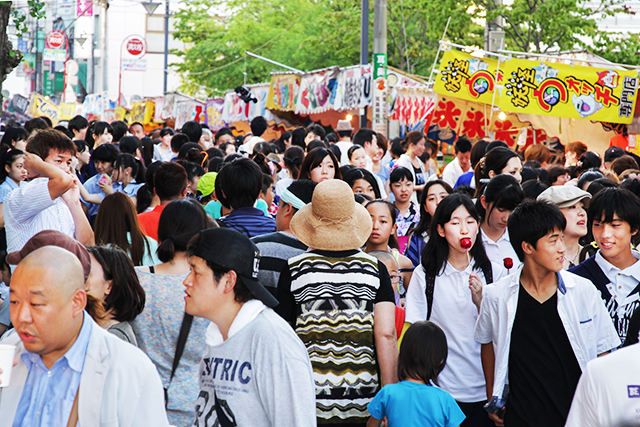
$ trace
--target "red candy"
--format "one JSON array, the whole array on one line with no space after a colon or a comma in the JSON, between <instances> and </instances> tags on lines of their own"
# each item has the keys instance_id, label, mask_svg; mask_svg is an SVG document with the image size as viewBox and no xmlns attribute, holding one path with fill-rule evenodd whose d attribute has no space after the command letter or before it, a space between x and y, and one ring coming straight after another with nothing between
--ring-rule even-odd
<instances>
[{"instance_id":1,"label":"red candy","mask_svg":"<svg viewBox=\"0 0 640 427\"><path fill-rule=\"evenodd\" d=\"M504 266L506 269L510 269L513 268L513 260L510 258L504 258L503 263L504 261Z\"/></svg>"},{"instance_id":2,"label":"red candy","mask_svg":"<svg viewBox=\"0 0 640 427\"><path fill-rule=\"evenodd\" d=\"M462 248L467 249L471 248L472 246L472 242L470 238L462 238L460 242Z\"/></svg>"}]
</instances>

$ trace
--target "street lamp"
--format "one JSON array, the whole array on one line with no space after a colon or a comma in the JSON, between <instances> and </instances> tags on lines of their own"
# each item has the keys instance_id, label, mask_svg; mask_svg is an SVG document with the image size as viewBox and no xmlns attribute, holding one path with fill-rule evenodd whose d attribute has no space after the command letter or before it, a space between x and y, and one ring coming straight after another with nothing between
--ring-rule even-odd
<instances>
[{"instance_id":1,"label":"street lamp","mask_svg":"<svg viewBox=\"0 0 640 427\"><path fill-rule=\"evenodd\" d=\"M142 4L145 8L149 16L153 15L153 14L157 8L160 4L161 3L147 2L143 2Z\"/></svg>"},{"instance_id":2,"label":"street lamp","mask_svg":"<svg viewBox=\"0 0 640 427\"><path fill-rule=\"evenodd\" d=\"M164 37L164 63L163 72L164 76L163 93L167 93L168 61L168 31L170 11L169 8L169 0L165 0L165 10ZM148 2L143 2L142 4L145 8L149 16L153 15L160 3L155 3L150 1Z\"/></svg>"}]
</instances>

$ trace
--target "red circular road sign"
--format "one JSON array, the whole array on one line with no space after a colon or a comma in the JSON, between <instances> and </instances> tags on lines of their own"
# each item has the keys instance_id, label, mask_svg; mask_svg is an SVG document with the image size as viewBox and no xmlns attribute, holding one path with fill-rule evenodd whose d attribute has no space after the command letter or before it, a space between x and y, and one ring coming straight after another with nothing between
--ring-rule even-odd
<instances>
[{"instance_id":1,"label":"red circular road sign","mask_svg":"<svg viewBox=\"0 0 640 427\"><path fill-rule=\"evenodd\" d=\"M145 53L146 49L146 44L144 39L140 37L132 37L127 41L126 45L126 49L128 53L134 56L141 56Z\"/></svg>"},{"instance_id":2,"label":"red circular road sign","mask_svg":"<svg viewBox=\"0 0 640 427\"><path fill-rule=\"evenodd\" d=\"M59 49L64 47L66 43L66 35L59 31L50 31L46 36L46 45L51 49Z\"/></svg>"}]
</instances>

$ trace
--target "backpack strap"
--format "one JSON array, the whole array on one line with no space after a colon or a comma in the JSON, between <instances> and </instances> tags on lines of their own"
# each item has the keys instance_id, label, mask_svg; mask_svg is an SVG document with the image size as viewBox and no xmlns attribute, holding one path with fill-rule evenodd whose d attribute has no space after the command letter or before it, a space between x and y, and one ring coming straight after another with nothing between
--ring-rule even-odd
<instances>
[{"instance_id":1,"label":"backpack strap","mask_svg":"<svg viewBox=\"0 0 640 427\"><path fill-rule=\"evenodd\" d=\"M427 313L426 320L429 320L431 315L433 303L435 284L435 276L425 272L426 278L426 291L425 289L427 304ZM493 283L492 268L490 262L486 268L482 268L483 273L487 284Z\"/></svg>"}]
</instances>

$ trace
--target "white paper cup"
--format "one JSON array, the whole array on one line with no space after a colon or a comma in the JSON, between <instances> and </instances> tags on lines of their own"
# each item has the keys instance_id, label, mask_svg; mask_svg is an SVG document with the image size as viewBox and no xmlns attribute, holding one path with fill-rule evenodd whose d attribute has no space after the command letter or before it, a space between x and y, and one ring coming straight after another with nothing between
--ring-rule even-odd
<instances>
[{"instance_id":1,"label":"white paper cup","mask_svg":"<svg viewBox=\"0 0 640 427\"><path fill-rule=\"evenodd\" d=\"M0 375L0 387L5 387L9 386L10 382L11 372L13 367L13 363L16 349L16 346L12 345L6 345L0 344L0 369L2 369L2 373Z\"/></svg>"}]
</instances>

